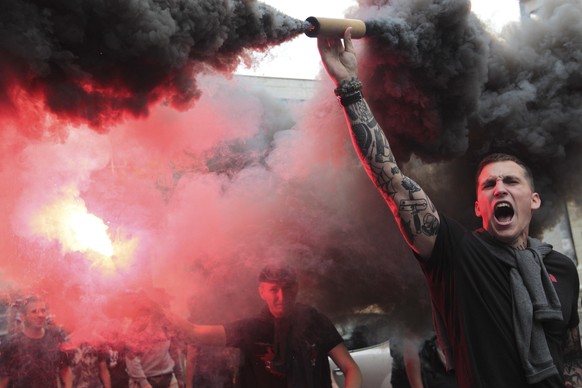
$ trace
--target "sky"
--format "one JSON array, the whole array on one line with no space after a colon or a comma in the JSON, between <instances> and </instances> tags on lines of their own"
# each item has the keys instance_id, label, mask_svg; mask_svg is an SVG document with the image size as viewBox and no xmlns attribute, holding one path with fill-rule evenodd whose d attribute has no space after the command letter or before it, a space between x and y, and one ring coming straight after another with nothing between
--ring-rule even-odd
<instances>
[{"instance_id":1,"label":"sky","mask_svg":"<svg viewBox=\"0 0 582 388\"><path fill-rule=\"evenodd\" d=\"M316 79L320 73L321 64L317 50L315 40L304 35L300 35L291 41L275 47L263 54L258 54L258 62L251 68L242 65L237 69L236 74L272 77L307 79ZM265 0L261 2L272 6L292 17L303 20L311 16L322 17L343 18L349 8L357 6L357 0L296 0L292 1L284 0ZM490 25L494 31L499 31L506 23L519 19L519 2L515 0L473 0L472 5L473 12ZM297 58L301 58L301 66L297 66Z\"/></svg>"}]
</instances>

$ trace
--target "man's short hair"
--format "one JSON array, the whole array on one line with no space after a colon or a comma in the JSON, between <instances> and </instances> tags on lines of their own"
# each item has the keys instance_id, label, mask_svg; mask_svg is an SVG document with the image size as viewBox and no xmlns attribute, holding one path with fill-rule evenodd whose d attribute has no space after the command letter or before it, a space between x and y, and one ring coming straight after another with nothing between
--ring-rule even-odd
<instances>
[{"instance_id":1,"label":"man's short hair","mask_svg":"<svg viewBox=\"0 0 582 388\"><path fill-rule=\"evenodd\" d=\"M478 179L483 169L488 165L496 162L511 161L517 164L523 168L525 173L525 176L529 184L532 191L535 191L535 186L534 181L533 174L531 170L528 165L524 163L521 159L513 155L504 153L494 153L486 156L481 160L478 166L475 177L475 185L477 192L479 183Z\"/></svg>"},{"instance_id":2,"label":"man's short hair","mask_svg":"<svg viewBox=\"0 0 582 388\"><path fill-rule=\"evenodd\" d=\"M39 296L35 295L24 297L18 305L18 310L20 314L25 315L26 315L28 311L27 310L29 304L40 302L44 302L44 299Z\"/></svg>"},{"instance_id":3,"label":"man's short hair","mask_svg":"<svg viewBox=\"0 0 582 388\"><path fill-rule=\"evenodd\" d=\"M258 277L259 282L275 283L288 286L292 286L297 284L297 278L295 270L292 267L285 263L272 263L265 266L261 271Z\"/></svg>"}]
</instances>

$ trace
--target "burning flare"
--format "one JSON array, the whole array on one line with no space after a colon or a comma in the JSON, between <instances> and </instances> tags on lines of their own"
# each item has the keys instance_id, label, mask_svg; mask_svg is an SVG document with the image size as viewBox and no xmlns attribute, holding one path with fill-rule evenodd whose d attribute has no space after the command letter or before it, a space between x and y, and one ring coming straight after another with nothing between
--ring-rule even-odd
<instances>
[{"instance_id":1,"label":"burning flare","mask_svg":"<svg viewBox=\"0 0 582 388\"><path fill-rule=\"evenodd\" d=\"M70 186L62 189L62 196L51 203L41 208L37 214L33 216L30 225L34 233L52 241L58 241L64 253L77 252L82 253L91 263L91 267L100 269L104 274L109 274L126 267L130 264L137 245L137 239L124 239L119 232L113 241L108 233L109 227L101 218L88 212L84 202L80 197L76 187Z\"/></svg>"}]
</instances>

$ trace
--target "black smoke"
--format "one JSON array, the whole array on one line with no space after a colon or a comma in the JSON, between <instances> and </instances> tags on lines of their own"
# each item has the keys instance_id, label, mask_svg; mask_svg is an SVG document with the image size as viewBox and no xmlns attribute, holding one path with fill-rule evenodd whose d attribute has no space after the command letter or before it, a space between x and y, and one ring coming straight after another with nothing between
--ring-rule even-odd
<instances>
[{"instance_id":1,"label":"black smoke","mask_svg":"<svg viewBox=\"0 0 582 388\"><path fill-rule=\"evenodd\" d=\"M196 82L196 74L211 72L232 73L241 61L250 62L250 51L265 51L270 47L291 39L305 29L304 22L292 18L263 3L249 0L224 1L214 0L157 0L137 1L115 0L4 0L0 5L0 111L4 115L17 116L24 100L40 101L47 110L74 123L88 123L102 132L105 125L117 122L127 114L136 117L147 116L151 104L164 102L178 109L186 109L201 95Z\"/></svg>"},{"instance_id":2,"label":"black smoke","mask_svg":"<svg viewBox=\"0 0 582 388\"><path fill-rule=\"evenodd\" d=\"M476 164L486 154L498 151L514 153L531 165L544 205L535 218L534 234L556 223L566 201L578 201L582 181L577 171L581 164L582 132L580 128L582 89L581 65L582 49L582 4L576 1L545 1L534 15L509 25L500 33L491 32L471 11L469 0L409 1L405 2L371 1L360 0L361 7L352 16L365 19L372 36L365 40L361 62L360 75L365 84L365 94L388 137L400 162L411 162L407 173L419 181L441 209L473 225L476 221L472 214L474 196L473 175Z\"/></svg>"}]
</instances>

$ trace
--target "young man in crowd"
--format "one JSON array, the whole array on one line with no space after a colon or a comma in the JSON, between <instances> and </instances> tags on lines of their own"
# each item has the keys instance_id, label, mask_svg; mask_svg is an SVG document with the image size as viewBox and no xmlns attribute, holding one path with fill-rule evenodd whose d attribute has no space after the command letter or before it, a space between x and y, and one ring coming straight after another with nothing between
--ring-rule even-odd
<instances>
[{"instance_id":1,"label":"young man in crowd","mask_svg":"<svg viewBox=\"0 0 582 388\"><path fill-rule=\"evenodd\" d=\"M441 346L446 352L448 368L454 368L458 384L462 388L498 388L582 386L581 373L581 354L577 307L579 284L576 268L572 260L553 250L551 246L529 236L529 227L533 212L541 206L541 199L535 189L531 172L525 164L512 155L497 154L484 158L477 172L475 214L482 219L482 229L472 232L438 211L423 189L400 170L384 133L375 119L361 92L362 85L358 78L356 57L349 27L345 32L343 42L338 38L318 37L318 45L324 66L337 87L335 91L344 109L355 149L365 169L390 208L405 239L414 252L425 275L431 297L435 327Z\"/></svg>"},{"instance_id":2,"label":"young man in crowd","mask_svg":"<svg viewBox=\"0 0 582 388\"><path fill-rule=\"evenodd\" d=\"M63 350L61 345L66 339L62 331L51 326L47 326L47 306L44 300L37 297L30 297L25 299L20 308L20 314L22 321L22 329L14 334L0 350L0 388L72 388L73 375L67 355Z\"/></svg>"},{"instance_id":3,"label":"young man in crowd","mask_svg":"<svg viewBox=\"0 0 582 388\"><path fill-rule=\"evenodd\" d=\"M241 351L241 362L237 377L237 385L241 387L274 388L331 388L331 377L328 355L344 373L347 388L360 388L362 379L360 370L348 351L336 329L329 319L310 306L297 303L298 283L295 271L288 265L278 263L264 267L259 276L259 295L266 305L261 313L254 317L240 320L223 325L196 325L177 317L168 317L177 331L191 344L236 347Z\"/></svg>"}]
</instances>

